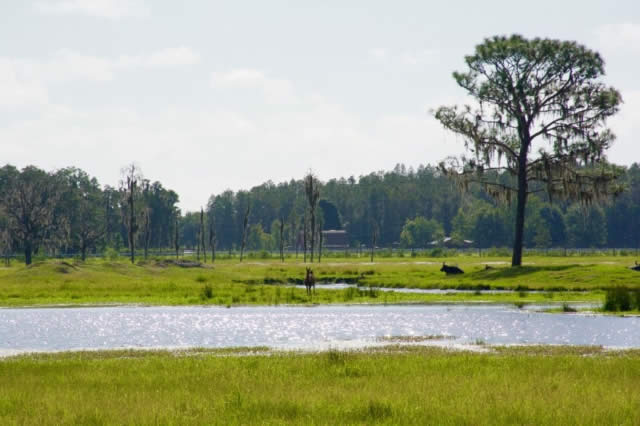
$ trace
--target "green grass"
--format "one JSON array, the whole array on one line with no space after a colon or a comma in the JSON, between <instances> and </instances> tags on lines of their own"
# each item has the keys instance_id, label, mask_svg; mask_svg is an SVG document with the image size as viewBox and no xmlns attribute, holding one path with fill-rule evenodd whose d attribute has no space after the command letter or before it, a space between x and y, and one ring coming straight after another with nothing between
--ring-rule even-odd
<instances>
[{"instance_id":1,"label":"green grass","mask_svg":"<svg viewBox=\"0 0 640 426\"><path fill-rule=\"evenodd\" d=\"M179 352L151 351L86 352L22 356L0 360L0 424L269 424L490 424L574 424L578 425L635 424L640 423L640 393L636 390L640 379L640 351L607 352L591 347L530 347L498 348L490 354L451 352L434 348L395 346L366 352L330 352L313 354L273 353L263 350L195 350Z\"/></svg>"},{"instance_id":2,"label":"green grass","mask_svg":"<svg viewBox=\"0 0 640 426\"><path fill-rule=\"evenodd\" d=\"M621 286L640 289L640 273L628 269L629 259L622 257L527 257L522 268L509 268L508 259L467 256L452 259L465 271L464 275L446 276L439 270L443 259L386 258L372 264L363 259L334 259L312 266L319 282L351 282L361 286L359 290L323 290L318 285L314 297L308 297L303 289L285 287L303 281L305 264L289 259L284 263L274 260L238 262L234 260L218 261L214 266L208 264L201 268L180 268L151 260L134 265L123 261L113 262L94 260L84 262L64 262L53 260L36 263L28 267L15 263L10 267L0 267L0 306L24 306L31 305L136 303L158 305L178 305L211 304L224 306L329 303L429 303L458 302L532 303L565 302L603 302L606 288ZM456 294L430 295L391 293L367 290L370 286L457 289L507 289L518 290L512 294ZM493 262L490 269L485 269L485 262ZM544 291L535 294L528 290Z\"/></svg>"}]
</instances>

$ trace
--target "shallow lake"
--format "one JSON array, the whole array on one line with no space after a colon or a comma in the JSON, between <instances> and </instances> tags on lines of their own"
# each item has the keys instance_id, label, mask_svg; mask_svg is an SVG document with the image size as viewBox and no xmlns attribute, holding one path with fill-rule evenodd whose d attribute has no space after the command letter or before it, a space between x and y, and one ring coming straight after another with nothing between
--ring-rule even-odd
<instances>
[{"instance_id":1,"label":"shallow lake","mask_svg":"<svg viewBox=\"0 0 640 426\"><path fill-rule=\"evenodd\" d=\"M220 308L216 307L107 307L0 309L0 355L32 351L54 351L83 349L150 348L261 346L288 349L315 349L361 347L380 343L380 338L392 336L419 336L442 335L455 337L442 342L449 344L464 344L482 341L488 344L545 344L600 345L611 347L640 347L640 318L566 314L547 314L506 306L442 305L412 306L391 305L385 306L255 307Z\"/></svg>"},{"instance_id":2,"label":"shallow lake","mask_svg":"<svg viewBox=\"0 0 640 426\"><path fill-rule=\"evenodd\" d=\"M402 293L431 294L485 294L508 294L519 293L515 290L496 290L498 289L480 290L440 289L428 289L401 287L375 287L359 286L355 284L343 283L332 283L324 284L316 283L316 289L335 290L343 290L349 288L357 288L363 291L371 289L378 291ZM543 291L533 290L529 290L525 293L544 293ZM305 285L295 285L294 288L306 289Z\"/></svg>"}]
</instances>

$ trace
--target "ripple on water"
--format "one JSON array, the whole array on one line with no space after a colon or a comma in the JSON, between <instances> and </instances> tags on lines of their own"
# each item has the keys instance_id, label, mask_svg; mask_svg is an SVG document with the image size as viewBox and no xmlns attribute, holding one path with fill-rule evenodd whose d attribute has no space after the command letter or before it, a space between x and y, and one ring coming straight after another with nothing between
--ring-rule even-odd
<instances>
[{"instance_id":1,"label":"ripple on water","mask_svg":"<svg viewBox=\"0 0 640 426\"><path fill-rule=\"evenodd\" d=\"M82 349L110 349L114 348L265 346L286 349L319 349L333 347L358 347L374 345L383 336L456 336L451 344L466 344L481 341L491 344L546 344L599 345L615 347L640 347L640 318L546 314L504 306L437 305L427 306L324 306L311 308L301 307L240 307L231 309L212 307L121 307L42 309L0 309L0 354L28 351L52 351Z\"/></svg>"}]
</instances>

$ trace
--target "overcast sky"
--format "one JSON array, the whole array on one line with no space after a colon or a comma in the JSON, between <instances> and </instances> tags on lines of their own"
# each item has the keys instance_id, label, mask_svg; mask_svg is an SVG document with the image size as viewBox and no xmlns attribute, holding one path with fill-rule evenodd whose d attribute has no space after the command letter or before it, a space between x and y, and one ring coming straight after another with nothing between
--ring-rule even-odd
<instances>
[{"instance_id":1,"label":"overcast sky","mask_svg":"<svg viewBox=\"0 0 640 426\"><path fill-rule=\"evenodd\" d=\"M640 1L512 1L340 1L90 0L0 0L0 164L33 165L50 170L68 166L80 167L106 184L117 185L122 167L135 160L149 179L158 180L181 195L181 208L192 211L205 204L210 195L228 189L246 189L269 180L276 182L301 177L310 168L323 179L391 169L399 162L410 166L441 161L444 157L462 152L461 141L444 131L429 113L430 108L464 101L464 92L455 85L450 73L464 69L462 58L487 36L513 34L575 40L601 53L606 62L606 82L621 91L625 102L619 115L609 123L619 137L609 154L610 161L627 165L640 159L640 144L633 138L640 133Z\"/></svg>"}]
</instances>

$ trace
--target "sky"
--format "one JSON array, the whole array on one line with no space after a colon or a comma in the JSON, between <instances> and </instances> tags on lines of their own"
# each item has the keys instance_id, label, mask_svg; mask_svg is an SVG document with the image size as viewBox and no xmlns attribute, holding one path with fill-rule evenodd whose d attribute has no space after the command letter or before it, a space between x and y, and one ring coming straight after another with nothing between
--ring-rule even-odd
<instances>
[{"instance_id":1,"label":"sky","mask_svg":"<svg viewBox=\"0 0 640 426\"><path fill-rule=\"evenodd\" d=\"M442 128L429 111L439 106L465 103L465 93L450 76L454 70L465 71L464 57L487 37L517 33L529 37L545 37L576 41L601 53L606 63L604 82L620 90L625 104L609 124L618 137L608 156L612 162L627 165L640 161L640 146L634 139L640 128L640 1L464 1L450 2L353 0L297 1L137 0L0 0L0 164L35 165L50 171L74 165L105 183L117 187L122 167L135 161L147 178L179 193L182 210L197 210L213 195L228 189L247 189L270 180L276 182L298 179L310 170L324 180L391 169L399 163L415 167L421 164L436 164L446 157L463 153L462 141Z\"/></svg>"}]
</instances>

